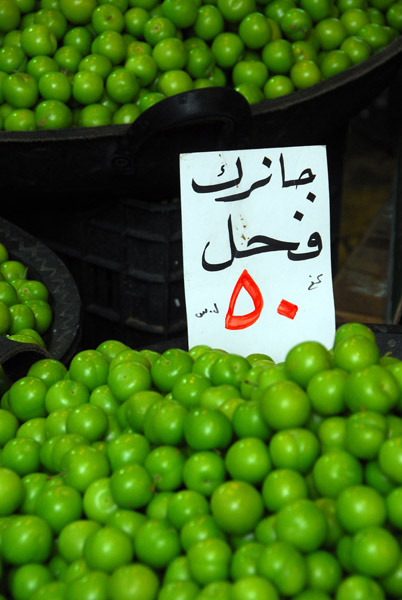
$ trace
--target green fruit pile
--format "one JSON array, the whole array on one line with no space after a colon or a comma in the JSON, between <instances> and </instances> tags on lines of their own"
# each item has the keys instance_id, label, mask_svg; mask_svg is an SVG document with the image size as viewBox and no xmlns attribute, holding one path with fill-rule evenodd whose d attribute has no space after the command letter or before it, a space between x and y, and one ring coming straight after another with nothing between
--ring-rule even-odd
<instances>
[{"instance_id":1,"label":"green fruit pile","mask_svg":"<svg viewBox=\"0 0 402 600\"><path fill-rule=\"evenodd\" d=\"M47 333L52 321L53 313L50 303L49 291L44 283L36 279L29 278L29 268L20 261L10 258L9 253L5 245L0 242L0 335L5 336L14 341L38 344L45 348L46 344L42 336Z\"/></svg>"},{"instance_id":2,"label":"green fruit pile","mask_svg":"<svg viewBox=\"0 0 402 600\"><path fill-rule=\"evenodd\" d=\"M0 411L0 599L14 600L382 600L402 597L402 359L381 354L372 331L363 324L349 323L339 327L331 350L312 340L291 347L283 363L276 363L265 354L238 355L205 345L189 349L135 350L116 340L105 341L96 348L77 352L68 366L52 358L39 360L2 395Z\"/></svg>"},{"instance_id":3,"label":"green fruit pile","mask_svg":"<svg viewBox=\"0 0 402 600\"><path fill-rule=\"evenodd\" d=\"M279 97L312 86L365 60L398 38L402 30L402 0L67 0L0 0L0 129L28 131L131 123L147 108L165 98L184 91L213 86L232 86L251 103Z\"/></svg>"}]
</instances>

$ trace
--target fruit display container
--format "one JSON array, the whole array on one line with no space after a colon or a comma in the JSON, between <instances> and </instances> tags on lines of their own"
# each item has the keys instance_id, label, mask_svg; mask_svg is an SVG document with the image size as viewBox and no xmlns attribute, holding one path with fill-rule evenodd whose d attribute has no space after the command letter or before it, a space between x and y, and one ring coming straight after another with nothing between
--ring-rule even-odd
<instances>
[{"instance_id":1,"label":"fruit display container","mask_svg":"<svg viewBox=\"0 0 402 600\"><path fill-rule=\"evenodd\" d=\"M329 152L329 169L335 184L339 174L337 169L342 157L341 149L350 118L355 115L393 81L402 64L402 36L363 62L309 88L294 92L286 96L249 105L243 96L230 87L216 87L193 90L169 97L147 109L131 124L57 130L40 130L32 132L0 131L0 163L8 176L3 185L4 192L21 192L19 210L30 203L29 191L35 190L38 197L37 208L57 196L59 206L64 200L69 206L96 203L102 200L112 202L116 195L130 195L147 201L175 197L179 194L178 153L256 147L271 147L316 144L327 144ZM2 211L12 211L13 207L2 207Z\"/></svg>"},{"instance_id":2,"label":"fruit display container","mask_svg":"<svg viewBox=\"0 0 402 600\"><path fill-rule=\"evenodd\" d=\"M48 355L67 364L77 349L80 338L82 322L81 301L76 283L60 257L42 242L18 226L4 218L0 218L0 240L8 250L10 259L22 262L28 269L28 278L36 279L44 283L49 292L49 302L51 306L53 315L52 323L47 332L43 334L43 339L46 345L46 352L42 355ZM0 363L4 366L7 373L12 378L23 372L32 360L40 357L42 353L40 348L32 348L31 344L11 341L5 338L0 338Z\"/></svg>"}]
</instances>

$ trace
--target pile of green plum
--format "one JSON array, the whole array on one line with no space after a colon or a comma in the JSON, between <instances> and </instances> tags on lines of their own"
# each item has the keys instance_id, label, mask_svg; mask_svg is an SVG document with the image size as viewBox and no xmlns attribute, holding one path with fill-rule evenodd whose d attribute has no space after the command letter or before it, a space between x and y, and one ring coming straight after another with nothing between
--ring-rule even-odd
<instances>
[{"instance_id":1,"label":"pile of green plum","mask_svg":"<svg viewBox=\"0 0 402 600\"><path fill-rule=\"evenodd\" d=\"M252 104L310 87L365 60L394 41L402 32L402 1L394 0L0 0L0 129L25 131L131 123L148 107L165 98L181 92L212 86L232 86Z\"/></svg>"},{"instance_id":2,"label":"pile of green plum","mask_svg":"<svg viewBox=\"0 0 402 600\"><path fill-rule=\"evenodd\" d=\"M136 350L117 340L107 340L94 349L79 350L67 365L50 357L38 360L2 394L0 412L0 530L1 600L382 600L402 597L402 416L402 360L380 353L373 331L361 323L348 323L338 327L331 350L312 340L292 346L283 362L277 363L265 354L255 353L244 356L200 344L190 349Z\"/></svg>"},{"instance_id":3,"label":"pile of green plum","mask_svg":"<svg viewBox=\"0 0 402 600\"><path fill-rule=\"evenodd\" d=\"M49 290L43 282L29 277L29 267L20 261L10 257L8 249L4 244L0 243L0 335L19 342L34 343L46 348L46 344L43 338L52 323L53 311L51 306Z\"/></svg>"}]
</instances>

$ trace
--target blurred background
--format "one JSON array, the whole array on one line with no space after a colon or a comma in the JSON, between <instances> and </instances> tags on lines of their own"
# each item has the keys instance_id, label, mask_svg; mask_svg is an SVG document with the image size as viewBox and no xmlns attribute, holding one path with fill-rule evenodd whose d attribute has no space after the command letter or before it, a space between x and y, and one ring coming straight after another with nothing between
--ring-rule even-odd
<instances>
[{"instance_id":1,"label":"blurred background","mask_svg":"<svg viewBox=\"0 0 402 600\"><path fill-rule=\"evenodd\" d=\"M357 320L372 323L401 323L401 300L402 258L400 241L401 171L401 124L400 120L401 82L397 76L391 85L350 121L345 154L338 259L338 270L334 278L334 289L337 321Z\"/></svg>"}]
</instances>

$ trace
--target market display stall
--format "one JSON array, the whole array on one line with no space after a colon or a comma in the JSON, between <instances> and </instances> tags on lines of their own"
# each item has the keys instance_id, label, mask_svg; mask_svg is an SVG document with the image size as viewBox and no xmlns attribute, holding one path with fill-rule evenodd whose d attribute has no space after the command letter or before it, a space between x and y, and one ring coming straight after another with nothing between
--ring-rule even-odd
<instances>
[{"instance_id":1,"label":"market display stall","mask_svg":"<svg viewBox=\"0 0 402 600\"><path fill-rule=\"evenodd\" d=\"M0 339L1 393L0 420L0 600L280 600L382 600L402 597L401 571L402 327L354 322L338 325L330 347L309 339L290 347L283 361L249 347L242 354L203 344L189 347L186 330L179 172L180 153L319 145L327 148L334 273L342 194L343 157L350 119L386 88L398 100L402 39L398 37L363 61L312 86L281 97L252 102L228 85L188 90L163 99L143 111L132 123L42 130L0 132L0 163L4 171L0 220L0 243L48 289L53 320L43 336L44 345L9 339L7 330ZM392 306L399 306L400 233L396 228L391 241ZM394 203L395 224L400 222L400 179ZM73 2L59 1L65 13L74 15ZM17 5L3 0L8 19ZM117 2L98 5L114 13ZM10 276L10 284L18 290L18 281ZM95 10L89 0L81 8Z\"/></svg>"}]
</instances>

